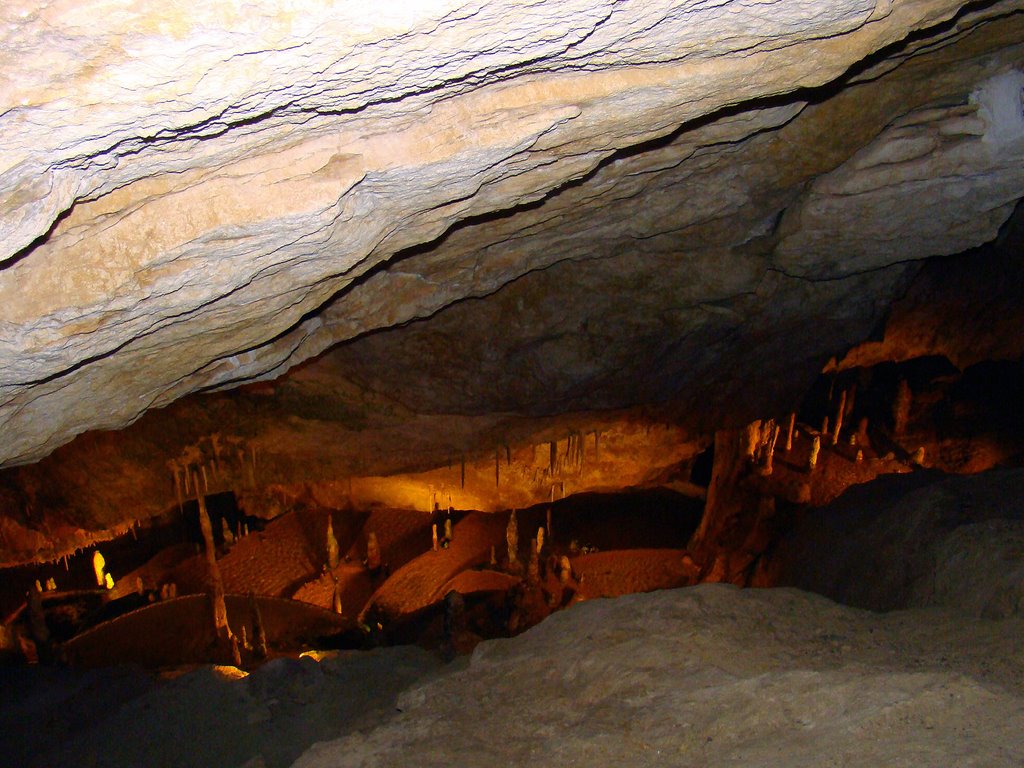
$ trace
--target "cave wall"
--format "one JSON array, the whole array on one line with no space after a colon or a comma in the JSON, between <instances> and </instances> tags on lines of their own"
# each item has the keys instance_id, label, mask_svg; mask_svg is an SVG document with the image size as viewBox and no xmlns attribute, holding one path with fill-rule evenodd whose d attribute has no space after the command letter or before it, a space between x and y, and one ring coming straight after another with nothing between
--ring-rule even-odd
<instances>
[{"instance_id":1,"label":"cave wall","mask_svg":"<svg viewBox=\"0 0 1024 768\"><path fill-rule=\"evenodd\" d=\"M753 3L437 3L404 10L386 5L371 19L313 2L299 14L269 15L243 4L214 3L185 16L176 6L112 5L96 27L90 4L5 5L0 67L9 74L0 105L0 267L0 462L6 548L18 536L36 537L27 551L58 551L175 505L174 468L214 434L260 463L241 484L259 485L431 469L459 454L484 455L514 440L544 442L602 420L594 410L633 409L607 419L674 424L683 440L704 441L715 430L790 411L825 364L872 336L925 261L992 241L1024 194L1023 19L1020 2ZM1017 274L1013 250L999 263ZM940 270L932 294L948 286Z\"/></svg>"}]
</instances>

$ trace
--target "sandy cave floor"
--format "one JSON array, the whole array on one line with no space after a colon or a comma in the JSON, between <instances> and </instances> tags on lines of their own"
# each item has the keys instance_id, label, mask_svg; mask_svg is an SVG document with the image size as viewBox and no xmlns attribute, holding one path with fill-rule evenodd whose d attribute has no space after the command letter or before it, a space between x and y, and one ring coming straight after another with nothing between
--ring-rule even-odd
<instances>
[{"instance_id":1,"label":"sandy cave floor","mask_svg":"<svg viewBox=\"0 0 1024 768\"><path fill-rule=\"evenodd\" d=\"M87 672L40 668L5 669L0 714L0 753L11 766L298 766L667 766L1019 766L1024 764L1024 620L978 620L939 608L878 614L846 607L798 590L741 590L720 584L696 587L582 602L513 639L483 642L472 656L444 666L432 654L408 647L331 654L321 661L277 659L241 680L207 666L161 683L130 667Z\"/></svg>"}]
</instances>

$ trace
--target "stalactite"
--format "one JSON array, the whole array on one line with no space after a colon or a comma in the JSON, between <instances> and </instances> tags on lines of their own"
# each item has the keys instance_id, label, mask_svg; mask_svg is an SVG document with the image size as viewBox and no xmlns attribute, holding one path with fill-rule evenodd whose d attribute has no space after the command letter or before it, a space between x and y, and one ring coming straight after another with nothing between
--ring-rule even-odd
<instances>
[{"instance_id":1,"label":"stalactite","mask_svg":"<svg viewBox=\"0 0 1024 768\"><path fill-rule=\"evenodd\" d=\"M829 416L826 415L823 419L821 427L819 434L823 437L829 435L829 425L830 423Z\"/></svg>"},{"instance_id":2,"label":"stalactite","mask_svg":"<svg viewBox=\"0 0 1024 768\"><path fill-rule=\"evenodd\" d=\"M191 496L191 474L190 465L186 464L183 471L185 475L184 484L184 491L186 496Z\"/></svg>"},{"instance_id":3,"label":"stalactite","mask_svg":"<svg viewBox=\"0 0 1024 768\"><path fill-rule=\"evenodd\" d=\"M493 543L490 547L489 565L493 567L497 565L496 552L495 544L494 546Z\"/></svg>"},{"instance_id":4,"label":"stalactite","mask_svg":"<svg viewBox=\"0 0 1024 768\"><path fill-rule=\"evenodd\" d=\"M857 391L857 382L853 382L849 390L845 405L844 418L849 418L852 414L855 406Z\"/></svg>"},{"instance_id":5,"label":"stalactite","mask_svg":"<svg viewBox=\"0 0 1024 768\"><path fill-rule=\"evenodd\" d=\"M539 527L536 536L535 544L538 555L542 552L543 547L545 538L545 532L543 527Z\"/></svg>"},{"instance_id":6,"label":"stalactite","mask_svg":"<svg viewBox=\"0 0 1024 768\"><path fill-rule=\"evenodd\" d=\"M207 473L205 464L201 464L201 471L203 483L203 492L205 495L209 495L209 485ZM197 486L198 488L198 481Z\"/></svg>"},{"instance_id":7,"label":"stalactite","mask_svg":"<svg viewBox=\"0 0 1024 768\"><path fill-rule=\"evenodd\" d=\"M230 629L228 623L223 584L217 562L211 522L205 503L205 497L200 493L197 497L199 509L199 520L204 542L211 590L211 598L215 633L219 641L226 641L230 639ZM194 480L198 488L198 476Z\"/></svg>"},{"instance_id":8,"label":"stalactite","mask_svg":"<svg viewBox=\"0 0 1024 768\"><path fill-rule=\"evenodd\" d=\"M546 527L549 540L553 542L552 523L552 511L549 506L546 511Z\"/></svg>"},{"instance_id":9,"label":"stalactite","mask_svg":"<svg viewBox=\"0 0 1024 768\"><path fill-rule=\"evenodd\" d=\"M343 608L341 598L340 586L339 582L335 579L333 591L333 608L335 613L342 616Z\"/></svg>"},{"instance_id":10,"label":"stalactite","mask_svg":"<svg viewBox=\"0 0 1024 768\"><path fill-rule=\"evenodd\" d=\"M788 453L792 451L793 440L796 417L796 412L791 412L789 416L786 441L785 446L785 451Z\"/></svg>"},{"instance_id":11,"label":"stalactite","mask_svg":"<svg viewBox=\"0 0 1024 768\"><path fill-rule=\"evenodd\" d=\"M838 444L844 416L846 411L847 393L844 389L840 396L839 404L837 408L835 422L832 435L832 445Z\"/></svg>"}]
</instances>

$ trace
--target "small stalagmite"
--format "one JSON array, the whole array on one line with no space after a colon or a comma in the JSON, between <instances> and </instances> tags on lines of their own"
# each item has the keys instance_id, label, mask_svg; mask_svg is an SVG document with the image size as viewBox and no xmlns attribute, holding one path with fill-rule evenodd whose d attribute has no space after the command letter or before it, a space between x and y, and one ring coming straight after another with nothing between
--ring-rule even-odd
<instances>
[{"instance_id":1,"label":"small stalagmite","mask_svg":"<svg viewBox=\"0 0 1024 768\"><path fill-rule=\"evenodd\" d=\"M439 548L437 523L432 524L432 551L437 552Z\"/></svg>"},{"instance_id":2,"label":"small stalagmite","mask_svg":"<svg viewBox=\"0 0 1024 768\"><path fill-rule=\"evenodd\" d=\"M841 393L839 403L837 408L835 421L832 436L832 445L837 445L839 440L844 417L846 409L847 397L847 393L845 390Z\"/></svg>"},{"instance_id":3,"label":"small stalagmite","mask_svg":"<svg viewBox=\"0 0 1024 768\"><path fill-rule=\"evenodd\" d=\"M559 562L560 567L559 578L560 582L564 587L571 579L572 574L571 571L571 565L569 557L562 555Z\"/></svg>"},{"instance_id":4,"label":"small stalagmite","mask_svg":"<svg viewBox=\"0 0 1024 768\"><path fill-rule=\"evenodd\" d=\"M530 560L528 564L527 577L528 581L532 584L538 583L540 579L539 555L536 548L531 548Z\"/></svg>"},{"instance_id":5,"label":"small stalagmite","mask_svg":"<svg viewBox=\"0 0 1024 768\"><path fill-rule=\"evenodd\" d=\"M858 421L857 436L858 444L865 446L870 446L870 441L868 436L869 420L867 417L863 417Z\"/></svg>"},{"instance_id":6,"label":"small stalagmite","mask_svg":"<svg viewBox=\"0 0 1024 768\"><path fill-rule=\"evenodd\" d=\"M893 408L893 431L895 436L899 437L903 436L907 429L913 398L911 389L906 379L900 379Z\"/></svg>"},{"instance_id":7,"label":"small stalagmite","mask_svg":"<svg viewBox=\"0 0 1024 768\"><path fill-rule=\"evenodd\" d=\"M105 587L105 568L106 562L104 557L98 549L94 552L93 559L93 564L94 572L98 588L99 587Z\"/></svg>"},{"instance_id":8,"label":"small stalagmite","mask_svg":"<svg viewBox=\"0 0 1024 768\"><path fill-rule=\"evenodd\" d=\"M787 453L792 450L793 440L796 418L796 412L791 412L789 416L785 446L785 450Z\"/></svg>"},{"instance_id":9,"label":"small stalagmite","mask_svg":"<svg viewBox=\"0 0 1024 768\"><path fill-rule=\"evenodd\" d=\"M367 566L371 571L375 571L379 569L381 565L381 553L377 537L374 531L370 531L367 537Z\"/></svg>"},{"instance_id":10,"label":"small stalagmite","mask_svg":"<svg viewBox=\"0 0 1024 768\"><path fill-rule=\"evenodd\" d=\"M230 546L235 543L235 538L225 517L221 519L222 535L225 543Z\"/></svg>"},{"instance_id":11,"label":"small stalagmite","mask_svg":"<svg viewBox=\"0 0 1024 768\"><path fill-rule=\"evenodd\" d=\"M821 439L819 435L814 436L808 462L808 467L812 470L816 467L821 446Z\"/></svg>"},{"instance_id":12,"label":"small stalagmite","mask_svg":"<svg viewBox=\"0 0 1024 768\"><path fill-rule=\"evenodd\" d=\"M110 573L105 573L104 584L105 589L110 590L114 589L115 583L113 578Z\"/></svg>"},{"instance_id":13,"label":"small stalagmite","mask_svg":"<svg viewBox=\"0 0 1024 768\"><path fill-rule=\"evenodd\" d=\"M453 541L453 526L452 521L450 517L446 517L444 524L444 535L446 543Z\"/></svg>"},{"instance_id":14,"label":"small stalagmite","mask_svg":"<svg viewBox=\"0 0 1024 768\"><path fill-rule=\"evenodd\" d=\"M762 473L765 475L771 475L773 472L773 467L774 455L780 431L780 425L772 423L771 433L766 445L764 457Z\"/></svg>"},{"instance_id":15,"label":"small stalagmite","mask_svg":"<svg viewBox=\"0 0 1024 768\"><path fill-rule=\"evenodd\" d=\"M512 510L506 530L506 536L508 560L510 565L518 562L518 530L515 510Z\"/></svg>"},{"instance_id":16,"label":"small stalagmite","mask_svg":"<svg viewBox=\"0 0 1024 768\"><path fill-rule=\"evenodd\" d=\"M259 606L254 593L249 593L249 606L252 619L253 629L253 637L252 642L254 655L259 659L266 658L268 651L268 646L266 634Z\"/></svg>"},{"instance_id":17,"label":"small stalagmite","mask_svg":"<svg viewBox=\"0 0 1024 768\"><path fill-rule=\"evenodd\" d=\"M338 581L335 580L333 590L333 611L339 615L342 615L343 611L341 596L340 585Z\"/></svg>"},{"instance_id":18,"label":"small stalagmite","mask_svg":"<svg viewBox=\"0 0 1024 768\"><path fill-rule=\"evenodd\" d=\"M339 544L334 534L332 518L330 514L328 514L326 534L326 539L327 561L329 567L332 571L338 566L340 559L340 551Z\"/></svg>"}]
</instances>

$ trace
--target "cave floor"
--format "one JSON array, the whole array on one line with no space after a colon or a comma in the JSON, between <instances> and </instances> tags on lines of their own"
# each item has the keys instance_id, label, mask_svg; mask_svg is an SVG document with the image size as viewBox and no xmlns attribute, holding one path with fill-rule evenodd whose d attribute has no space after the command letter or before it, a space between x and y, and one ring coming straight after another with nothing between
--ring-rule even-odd
<instances>
[{"instance_id":1,"label":"cave floor","mask_svg":"<svg viewBox=\"0 0 1024 768\"><path fill-rule=\"evenodd\" d=\"M841 606L821 597L791 589L746 590L710 585L584 602L554 615L516 638L482 642L473 655L444 666L429 652L406 646L366 652L332 652L321 658L277 659L243 678L232 668L200 667L164 682L131 667L81 672L40 667L6 670L0 719L1 749L11 765L256 766L450 766L539 765L1020 766L1024 760L1024 660L1022 619L978 620L943 609L918 609L881 614Z\"/></svg>"}]
</instances>

